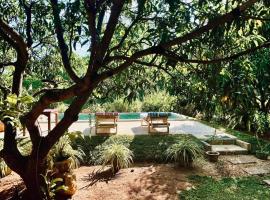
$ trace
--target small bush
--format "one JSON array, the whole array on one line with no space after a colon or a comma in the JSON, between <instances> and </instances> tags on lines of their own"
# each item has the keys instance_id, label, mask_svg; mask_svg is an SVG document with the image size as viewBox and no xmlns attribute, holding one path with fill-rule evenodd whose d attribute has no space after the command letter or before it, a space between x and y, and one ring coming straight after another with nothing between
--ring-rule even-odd
<instances>
[{"instance_id":1,"label":"small bush","mask_svg":"<svg viewBox=\"0 0 270 200\"><path fill-rule=\"evenodd\" d=\"M176 143L172 145L167 149L166 153L168 157L170 160L174 160L176 162L180 165L186 167L188 167L192 165L193 161L201 157L202 157L203 153L201 146L195 141L189 138L184 140L183 140Z\"/></svg>"},{"instance_id":2,"label":"small bush","mask_svg":"<svg viewBox=\"0 0 270 200\"><path fill-rule=\"evenodd\" d=\"M114 143L104 147L100 153L100 160L103 164L104 165L111 165L113 172L113 173L117 173L120 169L129 167L130 165L133 161L133 153L125 146L122 144Z\"/></svg>"},{"instance_id":3,"label":"small bush","mask_svg":"<svg viewBox=\"0 0 270 200\"><path fill-rule=\"evenodd\" d=\"M254 129L256 133L262 135L266 133L268 132L266 131L269 131L270 120L270 116L267 114L260 112L256 111L252 119L252 123L251 125L253 129Z\"/></svg>"},{"instance_id":4,"label":"small bush","mask_svg":"<svg viewBox=\"0 0 270 200\"><path fill-rule=\"evenodd\" d=\"M113 102L105 104L104 105L106 111L110 111L123 112L140 112L141 110L141 102L137 101L130 102L126 101L122 98L121 99L117 99Z\"/></svg>"},{"instance_id":5,"label":"small bush","mask_svg":"<svg viewBox=\"0 0 270 200\"><path fill-rule=\"evenodd\" d=\"M143 103L142 101L142 106L141 110L145 112L158 111L167 112L172 110L176 101L176 99L175 97L170 95L164 91L160 91L162 92L153 93L146 96L145 97Z\"/></svg>"},{"instance_id":6,"label":"small bush","mask_svg":"<svg viewBox=\"0 0 270 200\"><path fill-rule=\"evenodd\" d=\"M63 113L65 112L68 107L68 105L64 103L57 103L55 106L58 111L58 112Z\"/></svg>"},{"instance_id":7,"label":"small bush","mask_svg":"<svg viewBox=\"0 0 270 200\"><path fill-rule=\"evenodd\" d=\"M49 155L48 156L49 168L52 168L53 164L53 163L58 162L65 161L63 160L70 159L72 162L72 168L75 168L79 166L80 160L82 160L82 158L83 152L79 150L73 149L71 145L71 141L68 135L63 135L59 140L53 147L50 151Z\"/></svg>"},{"instance_id":8,"label":"small bush","mask_svg":"<svg viewBox=\"0 0 270 200\"><path fill-rule=\"evenodd\" d=\"M94 150L96 146L92 138L92 137L87 136L83 136L81 137L77 137L74 141L72 145L73 145L73 148L78 150L82 152L83 152L82 157L81 163L85 165L94 164L96 163L98 156L97 157L98 152Z\"/></svg>"},{"instance_id":9,"label":"small bush","mask_svg":"<svg viewBox=\"0 0 270 200\"><path fill-rule=\"evenodd\" d=\"M87 105L87 111L88 109L91 113L100 112L104 112L106 109L106 107L100 104L96 103L97 104L91 104Z\"/></svg>"}]
</instances>

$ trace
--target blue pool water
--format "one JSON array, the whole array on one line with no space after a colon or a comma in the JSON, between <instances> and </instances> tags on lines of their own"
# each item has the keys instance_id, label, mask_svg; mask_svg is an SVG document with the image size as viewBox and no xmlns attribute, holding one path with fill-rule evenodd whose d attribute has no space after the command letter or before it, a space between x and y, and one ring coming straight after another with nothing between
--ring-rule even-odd
<instances>
[{"instance_id":1,"label":"blue pool water","mask_svg":"<svg viewBox=\"0 0 270 200\"><path fill-rule=\"evenodd\" d=\"M141 114L143 113L119 113L119 119L122 120L132 120L141 119ZM86 121L84 120L94 119L94 115L95 115L94 113L88 114L84 113L80 113L79 116L79 120L83 120ZM176 113L172 113L171 111L171 115L170 113L169 119L174 120L181 119L181 115L180 115ZM63 117L63 113L60 113L59 115L59 119L62 119Z\"/></svg>"}]
</instances>

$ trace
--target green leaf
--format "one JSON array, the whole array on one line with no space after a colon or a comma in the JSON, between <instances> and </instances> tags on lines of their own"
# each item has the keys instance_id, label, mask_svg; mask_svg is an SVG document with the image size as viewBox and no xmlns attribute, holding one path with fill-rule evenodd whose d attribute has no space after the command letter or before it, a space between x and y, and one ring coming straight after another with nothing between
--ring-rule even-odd
<instances>
[{"instance_id":1,"label":"green leaf","mask_svg":"<svg viewBox=\"0 0 270 200\"><path fill-rule=\"evenodd\" d=\"M7 102L12 105L16 105L17 103L17 96L15 94L11 94L7 96Z\"/></svg>"},{"instance_id":2,"label":"green leaf","mask_svg":"<svg viewBox=\"0 0 270 200\"><path fill-rule=\"evenodd\" d=\"M22 103L29 104L33 103L34 99L32 96L28 95L20 97L20 102Z\"/></svg>"},{"instance_id":3,"label":"green leaf","mask_svg":"<svg viewBox=\"0 0 270 200\"><path fill-rule=\"evenodd\" d=\"M63 185L58 187L57 187L55 191L64 190L65 191L69 188L67 186Z\"/></svg>"},{"instance_id":4,"label":"green leaf","mask_svg":"<svg viewBox=\"0 0 270 200\"><path fill-rule=\"evenodd\" d=\"M56 178L51 181L53 183L59 182L63 182L63 178Z\"/></svg>"}]
</instances>

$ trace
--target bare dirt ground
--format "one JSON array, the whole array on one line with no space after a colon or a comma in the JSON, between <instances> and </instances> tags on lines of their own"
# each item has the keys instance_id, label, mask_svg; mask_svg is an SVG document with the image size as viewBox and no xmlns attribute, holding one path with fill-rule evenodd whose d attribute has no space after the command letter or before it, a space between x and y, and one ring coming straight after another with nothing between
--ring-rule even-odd
<instances>
[{"instance_id":1,"label":"bare dirt ground","mask_svg":"<svg viewBox=\"0 0 270 200\"><path fill-rule=\"evenodd\" d=\"M148 164L150 163L137 164L130 168L120 170L116 176L109 180L100 180L96 182L91 179L89 175L101 168L101 166L83 166L73 171L77 177L77 182L78 190L72 199L75 200L144 200L178 200L178 194L181 190L185 190L192 187L192 183L189 182L187 177L190 175L205 175L219 178L223 176L245 176L249 175L243 170L243 165L234 165L227 160L235 156L222 156L219 162L214 164L204 161L198 162L193 169L188 169L176 167L174 164ZM18 175L14 173L4 178L0 179L0 200L5 199L13 193L17 185L22 189L23 185ZM253 165L260 165L260 162Z\"/></svg>"},{"instance_id":2,"label":"bare dirt ground","mask_svg":"<svg viewBox=\"0 0 270 200\"><path fill-rule=\"evenodd\" d=\"M125 200L132 199L137 200L141 199L156 200L166 200L164 199L172 200L177 199L177 191L186 189L186 188L192 186L187 180L185 176L191 172L184 169L175 168L169 165L149 165L147 166L138 166L131 168L121 170L115 177L107 182L103 181L102 182L98 182L90 187L86 187L92 182L89 179L87 174L91 173L95 168L97 169L99 167L82 167L74 172L77 174L78 186L78 192L74 196L74 200L78 199L107 200ZM78 174L78 170L81 172Z\"/></svg>"},{"instance_id":3,"label":"bare dirt ground","mask_svg":"<svg viewBox=\"0 0 270 200\"><path fill-rule=\"evenodd\" d=\"M0 200L5 200L14 195L17 189L18 192L19 191L23 189L24 187L23 183L20 177L14 172L11 173L11 174L5 177L0 179Z\"/></svg>"}]
</instances>

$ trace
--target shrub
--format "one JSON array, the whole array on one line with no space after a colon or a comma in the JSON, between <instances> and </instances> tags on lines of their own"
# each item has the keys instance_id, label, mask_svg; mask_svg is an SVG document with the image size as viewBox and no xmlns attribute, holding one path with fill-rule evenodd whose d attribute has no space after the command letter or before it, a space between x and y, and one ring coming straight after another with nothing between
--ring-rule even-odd
<instances>
[{"instance_id":1,"label":"shrub","mask_svg":"<svg viewBox=\"0 0 270 200\"><path fill-rule=\"evenodd\" d=\"M72 165L71 167L74 168L78 167L78 166L80 162L78 161L82 160L82 158L83 152L79 150L73 149L71 145L71 141L68 135L63 135L59 140L53 147L49 153L48 158L48 160L49 168L53 168L52 167L55 162L60 162L70 158Z\"/></svg>"},{"instance_id":2,"label":"shrub","mask_svg":"<svg viewBox=\"0 0 270 200\"><path fill-rule=\"evenodd\" d=\"M87 106L87 110L90 110L88 111L92 113L99 112L104 112L106 109L106 107L100 104L96 103L94 104L88 104Z\"/></svg>"},{"instance_id":3,"label":"shrub","mask_svg":"<svg viewBox=\"0 0 270 200\"><path fill-rule=\"evenodd\" d=\"M68 107L68 105L64 103L57 103L56 105L56 109L59 111L57 112L64 113Z\"/></svg>"},{"instance_id":4,"label":"shrub","mask_svg":"<svg viewBox=\"0 0 270 200\"><path fill-rule=\"evenodd\" d=\"M120 169L129 167L130 165L133 161L133 155L132 151L122 144L113 143L104 147L104 148L101 152L100 160L103 164L104 165L111 165L112 169L114 174L118 172Z\"/></svg>"},{"instance_id":5,"label":"shrub","mask_svg":"<svg viewBox=\"0 0 270 200\"><path fill-rule=\"evenodd\" d=\"M252 119L252 127L255 131L257 133L262 135L268 132L266 131L269 131L270 119L269 115L261 112L255 112L255 113Z\"/></svg>"},{"instance_id":6,"label":"shrub","mask_svg":"<svg viewBox=\"0 0 270 200\"><path fill-rule=\"evenodd\" d=\"M172 111L173 108L176 101L176 99L175 97L170 95L164 91L160 91L162 92L153 93L146 96L145 97L143 103L142 101L142 106L141 110L145 112L158 111L164 111L162 112Z\"/></svg>"},{"instance_id":7,"label":"shrub","mask_svg":"<svg viewBox=\"0 0 270 200\"><path fill-rule=\"evenodd\" d=\"M73 145L73 147L82 152L83 152L82 157L82 164L86 164L87 165L91 164L95 164L96 161L98 156L96 155L97 153L97 151L94 151L95 145L94 146L92 137L88 136L81 136L83 137L78 137L74 140Z\"/></svg>"},{"instance_id":8,"label":"shrub","mask_svg":"<svg viewBox=\"0 0 270 200\"><path fill-rule=\"evenodd\" d=\"M166 153L168 158L175 161L176 162L180 165L186 167L191 166L194 160L197 159L203 155L201 146L197 142L192 139L188 138L189 139L182 140L177 143L174 144L167 149Z\"/></svg>"},{"instance_id":9,"label":"shrub","mask_svg":"<svg viewBox=\"0 0 270 200\"><path fill-rule=\"evenodd\" d=\"M140 112L141 110L141 103L140 101L136 101L130 102L127 101L122 98L121 99L117 99L114 101L110 103L104 104L105 110L108 111L125 112Z\"/></svg>"}]
</instances>

